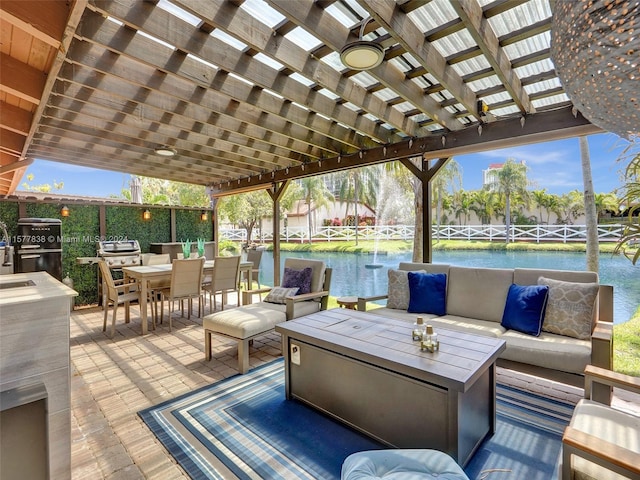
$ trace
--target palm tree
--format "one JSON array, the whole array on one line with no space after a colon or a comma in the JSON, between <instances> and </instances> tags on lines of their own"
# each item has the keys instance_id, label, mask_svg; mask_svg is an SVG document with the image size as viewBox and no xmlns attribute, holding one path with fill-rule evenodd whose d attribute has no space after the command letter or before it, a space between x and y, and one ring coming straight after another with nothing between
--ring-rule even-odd
<instances>
[{"instance_id":1,"label":"palm tree","mask_svg":"<svg viewBox=\"0 0 640 480\"><path fill-rule=\"evenodd\" d=\"M304 202L308 207L308 232L309 244L312 240L312 206L315 206L316 209L330 206L330 204L334 199L333 195L326 186L323 176L311 176L300 180Z\"/></svg>"},{"instance_id":2,"label":"palm tree","mask_svg":"<svg viewBox=\"0 0 640 480\"><path fill-rule=\"evenodd\" d=\"M640 154L635 154L632 158L625 171L625 184L623 188L624 194L620 202L621 210L626 211L628 222L621 238L616 246L615 250L616 254L621 252L630 259L634 265L640 258L640 225L639 221L640 207Z\"/></svg>"},{"instance_id":3,"label":"palm tree","mask_svg":"<svg viewBox=\"0 0 640 480\"><path fill-rule=\"evenodd\" d=\"M454 193L461 187L462 179L461 167L459 165L454 159L451 159L433 178L431 182L434 199L436 203L436 211L437 239L439 242L439 232L441 221L441 217L444 198L449 190Z\"/></svg>"},{"instance_id":4,"label":"palm tree","mask_svg":"<svg viewBox=\"0 0 640 480\"><path fill-rule=\"evenodd\" d=\"M532 198L535 205L539 210L539 222L542 223L543 219L542 213L542 209L545 208L549 194L548 195L545 188L540 190L534 190L532 193Z\"/></svg>"},{"instance_id":5,"label":"palm tree","mask_svg":"<svg viewBox=\"0 0 640 480\"><path fill-rule=\"evenodd\" d=\"M498 171L496 183L497 191L505 198L505 215L506 237L506 243L510 242L511 205L511 199L514 194L520 194L523 198L527 198L528 194L527 190L528 182L526 174L527 168L523 162L518 163L512 158L507 159L502 168Z\"/></svg>"},{"instance_id":6,"label":"palm tree","mask_svg":"<svg viewBox=\"0 0 640 480\"><path fill-rule=\"evenodd\" d=\"M496 214L498 207L498 197L496 193L488 189L483 189L472 192L473 202L470 208L474 211L479 218L482 224L491 224L492 217Z\"/></svg>"},{"instance_id":7,"label":"palm tree","mask_svg":"<svg viewBox=\"0 0 640 480\"><path fill-rule=\"evenodd\" d=\"M594 196L595 205L597 218L599 219L608 211L615 212L619 212L619 204L620 202L618 198L615 194L610 192L611 193L596 193Z\"/></svg>"},{"instance_id":8,"label":"palm tree","mask_svg":"<svg viewBox=\"0 0 640 480\"><path fill-rule=\"evenodd\" d=\"M598 272L599 267L598 230L598 218L595 201L592 176L588 142L586 136L580 136L579 140L584 190L583 196L586 228L586 239L587 271Z\"/></svg>"},{"instance_id":9,"label":"palm tree","mask_svg":"<svg viewBox=\"0 0 640 480\"><path fill-rule=\"evenodd\" d=\"M463 190L454 193L452 200L453 200L452 205L455 217L458 219L459 225L467 225L471 208L473 201L473 197L471 193Z\"/></svg>"},{"instance_id":10,"label":"palm tree","mask_svg":"<svg viewBox=\"0 0 640 480\"><path fill-rule=\"evenodd\" d=\"M352 169L339 173L339 198L346 203L345 218L348 218L350 205L353 204L354 208L354 222L356 238L356 246L358 243L358 233L359 217L357 208L359 203L364 203L370 205L376 205L379 182L379 166L364 167Z\"/></svg>"},{"instance_id":11,"label":"palm tree","mask_svg":"<svg viewBox=\"0 0 640 480\"><path fill-rule=\"evenodd\" d=\"M584 212L584 202L583 195L577 190L573 190L562 195L559 199L558 211L560 220L567 224L573 224L573 221Z\"/></svg>"}]
</instances>

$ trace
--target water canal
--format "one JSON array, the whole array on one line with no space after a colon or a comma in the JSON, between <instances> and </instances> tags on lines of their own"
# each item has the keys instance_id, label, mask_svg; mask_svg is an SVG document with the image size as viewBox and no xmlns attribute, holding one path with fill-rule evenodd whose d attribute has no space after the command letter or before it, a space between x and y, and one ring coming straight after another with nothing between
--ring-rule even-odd
<instances>
[{"instance_id":1,"label":"water canal","mask_svg":"<svg viewBox=\"0 0 640 480\"><path fill-rule=\"evenodd\" d=\"M387 270L397 268L399 262L411 260L411 253L387 255L377 255L376 263L381 264L383 268L374 269L366 268L366 264L372 264L373 254L331 253L281 252L282 264L287 257L322 259L333 269L331 292L332 296L367 296L383 294L387 291ZM569 270L583 270L587 267L585 253L547 252L461 251L434 251L433 256L433 263L445 263L453 265L498 268L539 268ZM614 312L615 324L629 320L640 304L640 265L634 266L628 259L603 253L600 257L600 282L614 286ZM269 286L273 277L273 253L265 250L261 264L261 282Z\"/></svg>"}]
</instances>

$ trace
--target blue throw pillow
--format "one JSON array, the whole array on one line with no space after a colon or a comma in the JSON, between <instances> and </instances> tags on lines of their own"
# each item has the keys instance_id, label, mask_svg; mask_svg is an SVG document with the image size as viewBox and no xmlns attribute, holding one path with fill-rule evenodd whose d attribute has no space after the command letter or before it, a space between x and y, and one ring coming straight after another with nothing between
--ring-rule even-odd
<instances>
[{"instance_id":1,"label":"blue throw pillow","mask_svg":"<svg viewBox=\"0 0 640 480\"><path fill-rule=\"evenodd\" d=\"M430 274L432 273L408 272L408 279L410 295L408 310L409 313L427 313L441 316L446 314L446 274L442 273Z\"/></svg>"},{"instance_id":2,"label":"blue throw pillow","mask_svg":"<svg viewBox=\"0 0 640 480\"><path fill-rule=\"evenodd\" d=\"M501 325L508 329L516 330L529 335L539 336L540 334L546 308L549 289L547 285L530 285L524 286L513 284L509 288Z\"/></svg>"},{"instance_id":3,"label":"blue throw pillow","mask_svg":"<svg viewBox=\"0 0 640 480\"><path fill-rule=\"evenodd\" d=\"M311 267L307 267L301 270L297 270L286 267L284 271L283 279L281 287L286 288L291 288L296 287L299 289L297 293L299 295L309 293L311 292L312 269Z\"/></svg>"}]
</instances>

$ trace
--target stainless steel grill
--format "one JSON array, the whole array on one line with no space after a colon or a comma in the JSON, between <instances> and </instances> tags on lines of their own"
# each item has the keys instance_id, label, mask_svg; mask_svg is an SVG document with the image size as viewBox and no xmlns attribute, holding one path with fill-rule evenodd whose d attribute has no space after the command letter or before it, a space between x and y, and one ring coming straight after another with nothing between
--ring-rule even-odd
<instances>
[{"instance_id":1,"label":"stainless steel grill","mask_svg":"<svg viewBox=\"0 0 640 480\"><path fill-rule=\"evenodd\" d=\"M140 246L137 240L120 240L118 241L99 241L97 248L97 257L105 260L108 266L113 269L125 266L140 265L141 261L141 251Z\"/></svg>"}]
</instances>

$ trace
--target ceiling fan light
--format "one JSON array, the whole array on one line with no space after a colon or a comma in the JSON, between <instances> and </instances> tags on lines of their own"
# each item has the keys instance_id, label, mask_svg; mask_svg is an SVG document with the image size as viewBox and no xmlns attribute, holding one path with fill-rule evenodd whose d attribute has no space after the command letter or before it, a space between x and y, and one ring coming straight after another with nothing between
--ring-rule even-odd
<instances>
[{"instance_id":1,"label":"ceiling fan light","mask_svg":"<svg viewBox=\"0 0 640 480\"><path fill-rule=\"evenodd\" d=\"M374 68L381 64L384 59L384 49L381 45L374 42L362 40L358 40L344 46L340 52L340 57L343 64L349 68L356 70L366 70Z\"/></svg>"},{"instance_id":2,"label":"ceiling fan light","mask_svg":"<svg viewBox=\"0 0 640 480\"><path fill-rule=\"evenodd\" d=\"M160 156L167 157L172 157L174 156L178 153L175 149L168 146L163 146L155 149L155 153Z\"/></svg>"}]
</instances>

